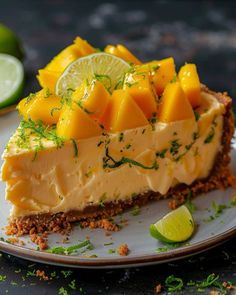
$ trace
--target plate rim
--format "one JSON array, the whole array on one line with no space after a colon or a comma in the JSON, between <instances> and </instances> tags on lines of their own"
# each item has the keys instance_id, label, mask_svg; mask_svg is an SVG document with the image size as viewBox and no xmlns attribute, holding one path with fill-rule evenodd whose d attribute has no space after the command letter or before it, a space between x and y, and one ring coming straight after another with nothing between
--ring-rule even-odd
<instances>
[{"instance_id":1,"label":"plate rim","mask_svg":"<svg viewBox=\"0 0 236 295\"><path fill-rule=\"evenodd\" d=\"M164 263L177 260L204 252L220 245L227 241L234 236L236 236L236 225L226 231L191 245L185 246L161 253L140 255L137 254L133 256L106 258L84 258L80 256L71 255L70 256L48 253L31 249L16 245L10 244L6 242L0 241L0 251L13 255L17 257L36 262L49 264L53 265L77 268L114 268L133 267Z\"/></svg>"}]
</instances>

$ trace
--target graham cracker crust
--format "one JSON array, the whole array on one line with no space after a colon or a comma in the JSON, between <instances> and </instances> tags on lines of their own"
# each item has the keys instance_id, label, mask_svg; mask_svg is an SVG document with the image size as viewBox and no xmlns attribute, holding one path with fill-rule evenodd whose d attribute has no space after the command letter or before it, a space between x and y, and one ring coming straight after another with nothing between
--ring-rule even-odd
<instances>
[{"instance_id":1,"label":"graham cracker crust","mask_svg":"<svg viewBox=\"0 0 236 295\"><path fill-rule=\"evenodd\" d=\"M232 109L232 100L226 92L222 93L209 90L206 86L202 85L202 90L215 96L220 103L224 104L226 111L224 115L222 140L221 140L223 149L218 154L213 168L209 176L205 179L197 180L189 186L184 184L181 184L169 190L167 194L163 195L159 193L151 191L141 195L139 195L132 199L127 201L120 201L116 203L108 203L104 204L104 207L96 206L89 206L81 212L77 211L71 211L67 213L47 214L42 214L10 219L9 224L7 227L7 234L20 236L24 234L33 234L49 232L67 232L71 230L73 223L78 222L84 227L89 226L94 228L98 227L114 231L118 230L118 226L109 221L109 218L116 215L133 206L142 206L153 200L157 200L171 197L169 204L171 208L174 208L185 202L186 199L191 191L192 197L194 197L202 193L206 193L212 190L219 189L223 190L230 186L235 186L235 179L229 166L230 162L230 154L231 142L234 132L234 119Z\"/></svg>"}]
</instances>

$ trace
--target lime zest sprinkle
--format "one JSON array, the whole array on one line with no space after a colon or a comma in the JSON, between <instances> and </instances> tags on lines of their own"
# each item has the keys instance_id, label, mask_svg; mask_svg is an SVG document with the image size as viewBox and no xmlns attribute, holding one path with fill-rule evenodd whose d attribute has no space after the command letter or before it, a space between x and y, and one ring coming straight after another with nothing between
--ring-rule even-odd
<instances>
[{"instance_id":1,"label":"lime zest sprinkle","mask_svg":"<svg viewBox=\"0 0 236 295\"><path fill-rule=\"evenodd\" d=\"M168 291L173 292L182 290L184 286L183 280L180 278L173 276L175 275L171 275L167 277L165 281L165 284L168 290Z\"/></svg>"},{"instance_id":2,"label":"lime zest sprinkle","mask_svg":"<svg viewBox=\"0 0 236 295\"><path fill-rule=\"evenodd\" d=\"M71 140L73 144L74 150L74 157L78 157L78 146L76 140L72 138Z\"/></svg>"},{"instance_id":3,"label":"lime zest sprinkle","mask_svg":"<svg viewBox=\"0 0 236 295\"><path fill-rule=\"evenodd\" d=\"M46 252L54 254L70 255L73 254L79 250L79 249L83 249L84 251L89 250L93 250L94 248L93 244L89 241L91 240L86 239L78 244L67 247L60 246L51 248L47 250L46 251Z\"/></svg>"},{"instance_id":4,"label":"lime zest sprinkle","mask_svg":"<svg viewBox=\"0 0 236 295\"><path fill-rule=\"evenodd\" d=\"M120 160L116 161L113 157L109 155L109 150L107 146L105 152L105 156L103 159L103 168L109 168L114 169L112 168L117 168L125 164L129 164L131 166L129 167L135 166L148 170L158 170L159 166L155 159L153 163L151 166L147 166L139 162L132 159L126 157L122 157Z\"/></svg>"}]
</instances>

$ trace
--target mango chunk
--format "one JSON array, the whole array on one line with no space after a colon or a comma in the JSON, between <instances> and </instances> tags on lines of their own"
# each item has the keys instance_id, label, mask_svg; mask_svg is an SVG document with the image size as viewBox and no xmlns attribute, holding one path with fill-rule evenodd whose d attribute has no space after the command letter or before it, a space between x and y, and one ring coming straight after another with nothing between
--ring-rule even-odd
<instances>
[{"instance_id":1,"label":"mango chunk","mask_svg":"<svg viewBox=\"0 0 236 295\"><path fill-rule=\"evenodd\" d=\"M144 74L135 73L137 74L132 74L128 76L124 83L123 89L127 90L134 100L144 113L147 118L149 119L157 110L157 105L153 87L152 86L148 73L142 73Z\"/></svg>"},{"instance_id":2,"label":"mango chunk","mask_svg":"<svg viewBox=\"0 0 236 295\"><path fill-rule=\"evenodd\" d=\"M194 118L194 113L192 107L183 90L181 87L180 82L174 82L168 84L165 89L162 98L162 104L161 104L159 120L162 122L166 122L166 123L193 118Z\"/></svg>"},{"instance_id":3,"label":"mango chunk","mask_svg":"<svg viewBox=\"0 0 236 295\"><path fill-rule=\"evenodd\" d=\"M77 45L74 44L67 47L51 60L49 64L47 64L45 68L40 70L39 71L39 75L37 75L37 78L39 82L42 87L47 87L51 90L54 91L54 89L56 81L61 74L70 63L74 61L78 58L82 56L81 52L78 48Z\"/></svg>"},{"instance_id":4,"label":"mango chunk","mask_svg":"<svg viewBox=\"0 0 236 295\"><path fill-rule=\"evenodd\" d=\"M78 36L74 41L74 43L78 48L81 53L82 56L88 55L96 52L96 49L89 44L86 40L84 40Z\"/></svg>"},{"instance_id":5,"label":"mango chunk","mask_svg":"<svg viewBox=\"0 0 236 295\"><path fill-rule=\"evenodd\" d=\"M38 73L37 78L41 87L43 88L47 88L52 92L54 92L56 83L61 73L60 72L50 71L46 69L42 69L38 71L39 75Z\"/></svg>"},{"instance_id":6,"label":"mango chunk","mask_svg":"<svg viewBox=\"0 0 236 295\"><path fill-rule=\"evenodd\" d=\"M94 80L91 84L87 86L86 83L82 83L80 87L76 89L72 96L72 100L78 102L81 106L83 108L91 115L91 117L97 118L99 119L104 113L106 109L111 96L104 86L100 81L96 80Z\"/></svg>"},{"instance_id":7,"label":"mango chunk","mask_svg":"<svg viewBox=\"0 0 236 295\"><path fill-rule=\"evenodd\" d=\"M121 58L128 62L132 63L136 65L140 65L141 63L141 61L137 58L124 46L120 44L116 45L118 46L109 45L107 46L106 47L104 51L107 53L109 53Z\"/></svg>"},{"instance_id":8,"label":"mango chunk","mask_svg":"<svg viewBox=\"0 0 236 295\"><path fill-rule=\"evenodd\" d=\"M44 68L50 71L53 71L62 73L67 66L72 62L78 58L82 56L81 52L78 47L74 44L67 47L63 50L56 56L52 59L52 61Z\"/></svg>"},{"instance_id":9,"label":"mango chunk","mask_svg":"<svg viewBox=\"0 0 236 295\"><path fill-rule=\"evenodd\" d=\"M144 70L148 70L152 78L155 88L156 92L158 96L162 95L163 92L167 84L176 76L175 65L174 58L170 57L158 61L154 61L144 64L140 67L140 71L142 69Z\"/></svg>"},{"instance_id":10,"label":"mango chunk","mask_svg":"<svg viewBox=\"0 0 236 295\"><path fill-rule=\"evenodd\" d=\"M24 118L26 121L30 118L34 121L42 121L44 124L49 125L56 124L58 120L60 112L61 112L61 106L60 97L57 96L49 91L49 89L43 89L34 95L33 95L30 101L28 98L23 99L18 105L18 109L20 113Z\"/></svg>"},{"instance_id":11,"label":"mango chunk","mask_svg":"<svg viewBox=\"0 0 236 295\"><path fill-rule=\"evenodd\" d=\"M147 125L148 125L148 121L140 108L136 103L128 92L124 90L115 90L112 95L110 111L110 127L111 131L115 132Z\"/></svg>"},{"instance_id":12,"label":"mango chunk","mask_svg":"<svg viewBox=\"0 0 236 295\"><path fill-rule=\"evenodd\" d=\"M20 114L24 119L24 120L28 120L28 116L27 113L29 108L32 104L33 103L33 99L30 99L31 94L27 97L26 97L19 102L17 106L17 108ZM34 94L33 95L34 97Z\"/></svg>"},{"instance_id":13,"label":"mango chunk","mask_svg":"<svg viewBox=\"0 0 236 295\"><path fill-rule=\"evenodd\" d=\"M102 134L102 129L97 122L90 117L77 103L73 102L72 101L72 105L65 105L57 123L57 134L67 140L72 139L82 139L97 136Z\"/></svg>"},{"instance_id":14,"label":"mango chunk","mask_svg":"<svg viewBox=\"0 0 236 295\"><path fill-rule=\"evenodd\" d=\"M194 108L199 106L201 103L201 94L200 96L201 88L199 78L197 71L196 65L194 64L184 64L186 65L182 66L179 72L178 76L182 87L185 93L191 104Z\"/></svg>"}]
</instances>

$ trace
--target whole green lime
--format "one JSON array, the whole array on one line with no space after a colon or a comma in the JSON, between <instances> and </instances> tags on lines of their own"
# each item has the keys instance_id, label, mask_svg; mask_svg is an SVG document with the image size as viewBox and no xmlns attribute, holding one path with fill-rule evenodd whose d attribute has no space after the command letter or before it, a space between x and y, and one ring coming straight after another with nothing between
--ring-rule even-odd
<instances>
[{"instance_id":1,"label":"whole green lime","mask_svg":"<svg viewBox=\"0 0 236 295\"><path fill-rule=\"evenodd\" d=\"M14 56L20 60L22 60L24 56L24 54L22 46L20 41L14 32L12 32L9 28L2 24L0 24L0 53L3 53L8 54Z\"/></svg>"}]
</instances>

